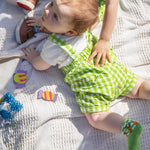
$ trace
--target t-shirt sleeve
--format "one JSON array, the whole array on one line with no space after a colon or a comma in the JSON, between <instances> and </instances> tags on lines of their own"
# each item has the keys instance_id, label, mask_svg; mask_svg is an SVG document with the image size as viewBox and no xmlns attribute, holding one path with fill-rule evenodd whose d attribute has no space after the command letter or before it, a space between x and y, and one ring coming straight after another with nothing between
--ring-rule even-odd
<instances>
[{"instance_id":1,"label":"t-shirt sleeve","mask_svg":"<svg viewBox=\"0 0 150 150\"><path fill-rule=\"evenodd\" d=\"M42 59L48 63L49 64L53 66L61 64L68 59L69 59L69 57L67 53L60 48L54 43L48 40L47 40L44 45L42 51L40 55Z\"/></svg>"}]
</instances>

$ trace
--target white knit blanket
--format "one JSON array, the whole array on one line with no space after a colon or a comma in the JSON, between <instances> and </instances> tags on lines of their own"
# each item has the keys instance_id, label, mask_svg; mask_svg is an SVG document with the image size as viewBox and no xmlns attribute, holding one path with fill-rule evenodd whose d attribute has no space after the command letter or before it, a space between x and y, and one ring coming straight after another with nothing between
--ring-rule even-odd
<instances>
[{"instance_id":1,"label":"white knit blanket","mask_svg":"<svg viewBox=\"0 0 150 150\"><path fill-rule=\"evenodd\" d=\"M95 129L90 125L84 115L80 111L78 104L76 102L74 94L70 89L68 85L64 83L63 78L64 76L61 70L56 67L52 67L46 71L38 72L40 71L35 71L29 63L25 61L19 61L19 58L5 63L0 64L0 98L7 92L10 92L13 96L23 104L23 109L12 118L16 122L16 126L5 126L2 118L0 118L0 150L127 150L127 144L126 137L120 134L109 133ZM145 79L150 79L150 4L150 0L120 0L120 5L118 11L118 16L115 28L112 37L111 44L119 59L124 64L134 72ZM5 0L0 0L0 58L7 56L18 55L22 55L21 48L24 47L35 47L40 51L46 38L48 35L43 33L39 33L34 37L21 45L17 45L15 38L15 29L18 23L28 12L23 10L17 6L13 6ZM149 143L150 135L150 101L131 99L124 97L120 97L112 103L111 110L112 111L141 122L144 129L141 138L141 150L150 150L150 141ZM19 69L27 70L28 80L25 87L21 90L16 89L13 80L13 74ZM37 99L37 94L39 90L48 90L58 94L56 102L49 101L45 101L41 99ZM40 0L34 10L27 15L31 16L39 16L43 7L50 0ZM97 28L94 32L98 35L99 32Z\"/></svg>"}]
</instances>

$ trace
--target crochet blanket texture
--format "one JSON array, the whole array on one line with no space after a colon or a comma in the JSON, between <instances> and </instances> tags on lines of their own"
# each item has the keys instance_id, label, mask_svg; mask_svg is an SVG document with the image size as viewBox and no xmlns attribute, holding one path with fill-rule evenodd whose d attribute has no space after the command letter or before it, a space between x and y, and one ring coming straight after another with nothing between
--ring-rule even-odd
<instances>
[{"instance_id":1,"label":"crochet blanket texture","mask_svg":"<svg viewBox=\"0 0 150 150\"><path fill-rule=\"evenodd\" d=\"M9 92L23 105L23 109L15 115L13 119L17 124L14 126L5 126L1 117L0 120L0 150L127 150L127 144L126 137L119 134L109 133L95 129L90 126L85 116L81 113L78 105L75 99L74 93L70 90L69 86L63 81L64 75L57 67L53 67L45 71L40 72L33 69L31 65L26 61L20 61L19 59L15 59L8 62L0 63L0 98L6 93ZM150 79L150 16L149 18L150 10L150 0L120 0L116 25L111 40L111 44L120 61L138 75L146 79ZM5 0L1 0L0 5L0 60L5 57L18 55L18 56L23 54L21 48L29 46L36 48L39 52L42 48L43 44L48 36L48 34L43 33L39 33L23 44L19 45L16 43L15 34L15 29L19 21L27 14L30 16L38 16L40 15L45 4L49 2L49 0L39 0L36 7L33 11L29 12L10 4ZM120 97L112 103L110 111L116 112L126 117L129 117L140 122L144 129L141 138L141 150L146 150L150 149L149 137L150 135L150 101L131 99L124 97ZM27 70L28 80L26 83L26 87L21 89L16 89L13 80L13 74L18 70ZM37 99L37 94L39 90L50 91L58 94L56 102L41 100L43 99ZM95 35L99 35L100 25L93 31Z\"/></svg>"}]
</instances>

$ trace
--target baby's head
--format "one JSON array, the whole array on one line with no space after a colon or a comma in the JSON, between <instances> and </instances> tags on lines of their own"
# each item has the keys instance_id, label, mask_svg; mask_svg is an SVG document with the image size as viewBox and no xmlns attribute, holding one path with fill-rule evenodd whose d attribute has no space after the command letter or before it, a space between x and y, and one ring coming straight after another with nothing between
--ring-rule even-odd
<instances>
[{"instance_id":1,"label":"baby's head","mask_svg":"<svg viewBox=\"0 0 150 150\"><path fill-rule=\"evenodd\" d=\"M53 0L52 2L48 3L45 7L43 11L42 19L42 23L43 25L48 31L56 33L62 33L68 35L79 35L86 31L89 28L98 21L98 7L97 0Z\"/></svg>"}]
</instances>

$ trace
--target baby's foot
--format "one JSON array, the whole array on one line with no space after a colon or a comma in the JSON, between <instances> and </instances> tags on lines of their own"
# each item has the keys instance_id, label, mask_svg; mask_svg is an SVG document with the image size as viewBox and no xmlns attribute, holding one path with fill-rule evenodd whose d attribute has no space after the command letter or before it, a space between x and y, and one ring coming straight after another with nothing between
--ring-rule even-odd
<instances>
[{"instance_id":1,"label":"baby's foot","mask_svg":"<svg viewBox=\"0 0 150 150\"><path fill-rule=\"evenodd\" d=\"M126 135L128 140L128 150L140 150L140 136L143 130L142 126L141 125L141 124L136 121L133 121L129 119L125 119L122 125L122 133Z\"/></svg>"}]
</instances>

